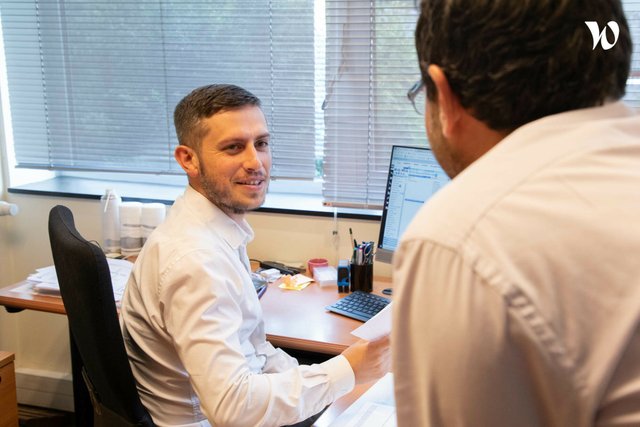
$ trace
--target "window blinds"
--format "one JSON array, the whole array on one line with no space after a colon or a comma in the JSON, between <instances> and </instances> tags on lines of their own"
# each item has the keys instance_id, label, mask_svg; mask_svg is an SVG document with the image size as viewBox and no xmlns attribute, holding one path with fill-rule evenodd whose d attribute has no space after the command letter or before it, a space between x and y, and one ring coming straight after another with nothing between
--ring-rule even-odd
<instances>
[{"instance_id":1,"label":"window blinds","mask_svg":"<svg viewBox=\"0 0 640 427\"><path fill-rule=\"evenodd\" d=\"M378 207L382 205L392 145L426 145L423 118L416 113L406 96L407 90L420 77L413 39L418 13L413 0L405 1L356 1L326 0L327 30L326 52L327 72L326 77L324 167L323 195L326 205Z\"/></svg>"},{"instance_id":2,"label":"window blinds","mask_svg":"<svg viewBox=\"0 0 640 427\"><path fill-rule=\"evenodd\" d=\"M20 167L59 169L162 173L182 173L173 158L173 150L177 142L172 117L176 103L193 88L212 83L233 83L248 89L261 98L273 138L273 177L311 179L315 176L314 85L314 0L267 1L239 0L214 1L128 0L3 1L1 9L16 157Z\"/></svg>"},{"instance_id":3,"label":"window blinds","mask_svg":"<svg viewBox=\"0 0 640 427\"><path fill-rule=\"evenodd\" d=\"M182 97L197 86L213 83L236 83L260 96L273 135L274 177L313 180L317 168L323 178L323 197L327 205L378 207L382 204L391 145L427 145L422 117L415 113L405 94L419 75L413 37L418 13L415 0L48 0L0 0L16 156L20 167L182 174L171 154L176 143L172 120L173 108ZM625 100L640 111L640 0L622 0L634 41L634 56Z\"/></svg>"},{"instance_id":4,"label":"window blinds","mask_svg":"<svg viewBox=\"0 0 640 427\"><path fill-rule=\"evenodd\" d=\"M623 6L631 33L633 42L633 52L631 70L626 89L626 93L624 100L638 111L640 111L640 0L623 0Z\"/></svg>"},{"instance_id":5,"label":"window blinds","mask_svg":"<svg viewBox=\"0 0 640 427\"><path fill-rule=\"evenodd\" d=\"M382 205L391 145L427 145L422 117L416 115L406 97L406 92L419 77L414 41L414 34L417 17L417 10L415 1L386 1L382 0L358 1L327 0L327 94L325 104L324 184L323 189L326 204L340 206L377 206ZM640 0L622 0L634 42L633 62L625 99L628 104L640 110Z\"/></svg>"}]
</instances>

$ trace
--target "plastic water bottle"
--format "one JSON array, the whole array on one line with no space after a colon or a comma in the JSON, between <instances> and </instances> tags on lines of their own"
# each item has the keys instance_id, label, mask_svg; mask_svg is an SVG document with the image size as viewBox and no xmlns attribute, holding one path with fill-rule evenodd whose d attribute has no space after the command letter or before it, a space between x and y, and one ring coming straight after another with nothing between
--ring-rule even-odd
<instances>
[{"instance_id":1,"label":"plastic water bottle","mask_svg":"<svg viewBox=\"0 0 640 427\"><path fill-rule=\"evenodd\" d=\"M112 253L120 253L121 246L120 243L120 226L119 211L121 202L121 197L117 195L114 189L109 188L101 198L102 233L103 249L107 254Z\"/></svg>"},{"instance_id":2,"label":"plastic water bottle","mask_svg":"<svg viewBox=\"0 0 640 427\"><path fill-rule=\"evenodd\" d=\"M164 204L160 203L144 203L142 206L141 217L140 224L141 222L142 244L144 244L153 230L164 221L166 214L166 208Z\"/></svg>"},{"instance_id":3,"label":"plastic water bottle","mask_svg":"<svg viewBox=\"0 0 640 427\"><path fill-rule=\"evenodd\" d=\"M120 252L125 256L137 255L140 251L143 243L142 239L141 224L142 203L133 201L125 202L120 205Z\"/></svg>"}]
</instances>

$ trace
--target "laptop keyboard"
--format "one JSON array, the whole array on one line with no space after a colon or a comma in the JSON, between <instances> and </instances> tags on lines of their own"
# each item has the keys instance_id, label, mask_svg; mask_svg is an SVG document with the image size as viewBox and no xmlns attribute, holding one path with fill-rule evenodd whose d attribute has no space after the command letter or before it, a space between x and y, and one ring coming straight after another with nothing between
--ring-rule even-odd
<instances>
[{"instance_id":1,"label":"laptop keyboard","mask_svg":"<svg viewBox=\"0 0 640 427\"><path fill-rule=\"evenodd\" d=\"M351 318L365 322L375 315L390 303L390 299L373 294L360 291L356 291L330 305L325 307L328 310Z\"/></svg>"}]
</instances>

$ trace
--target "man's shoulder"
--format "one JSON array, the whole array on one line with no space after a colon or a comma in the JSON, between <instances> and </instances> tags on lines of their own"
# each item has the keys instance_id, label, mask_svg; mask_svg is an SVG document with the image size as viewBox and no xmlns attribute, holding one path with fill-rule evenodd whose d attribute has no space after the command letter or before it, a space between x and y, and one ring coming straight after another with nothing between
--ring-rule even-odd
<instances>
[{"instance_id":1,"label":"man's shoulder","mask_svg":"<svg viewBox=\"0 0 640 427\"><path fill-rule=\"evenodd\" d=\"M165 257L178 258L190 253L218 253L224 244L224 240L212 229L201 224L184 224L168 222L158 227L149 237L145 245L149 250Z\"/></svg>"},{"instance_id":2,"label":"man's shoulder","mask_svg":"<svg viewBox=\"0 0 640 427\"><path fill-rule=\"evenodd\" d=\"M450 182L422 206L410 224L402 237L402 241L415 240L426 240L449 247L456 247L462 244L481 218L483 214L491 205L491 201L499 196L500 191L490 182L485 185L481 184L476 178L460 175Z\"/></svg>"},{"instance_id":3,"label":"man's shoulder","mask_svg":"<svg viewBox=\"0 0 640 427\"><path fill-rule=\"evenodd\" d=\"M555 174L566 164L577 165L586 164L585 152L610 149L614 146L637 145L640 141L640 122L638 116L621 103L613 103L606 106L568 112L548 117L521 127L501 141L492 149L470 165L422 207L407 230L403 239L426 239L454 246L469 238L480 225L487 224L491 212L501 212L505 207L504 200L516 200L522 191ZM492 232L498 234L508 231L493 223ZM537 197L550 197L546 192ZM523 198L530 200L528 193ZM554 189L547 185L544 189Z\"/></svg>"}]
</instances>

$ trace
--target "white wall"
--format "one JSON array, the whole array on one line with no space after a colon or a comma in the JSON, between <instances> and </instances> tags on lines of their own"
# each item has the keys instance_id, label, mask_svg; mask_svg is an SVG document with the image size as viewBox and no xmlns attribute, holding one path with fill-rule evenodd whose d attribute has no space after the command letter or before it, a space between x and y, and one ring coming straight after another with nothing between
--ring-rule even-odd
<instances>
[{"instance_id":1,"label":"white wall","mask_svg":"<svg viewBox=\"0 0 640 427\"><path fill-rule=\"evenodd\" d=\"M49 210L59 203L70 208L74 214L77 228L89 240L100 240L100 201L4 193L4 199L20 206L20 213L16 216L0 217L0 288L22 280L36 268L53 264L47 230L47 221ZM378 221L350 220L262 213L249 214L248 218L257 236L248 249L250 258L302 262L315 257L326 257L334 266L339 258L349 258L351 254L349 228L353 228L354 236L359 240L378 240ZM16 368L24 372L33 370L47 373L54 378L70 374L69 343L65 316L26 310L20 313L10 314L0 308L0 349L16 352ZM390 276L390 266L383 264L375 264L375 274ZM337 241L332 232L336 227L338 231Z\"/></svg>"}]
</instances>

